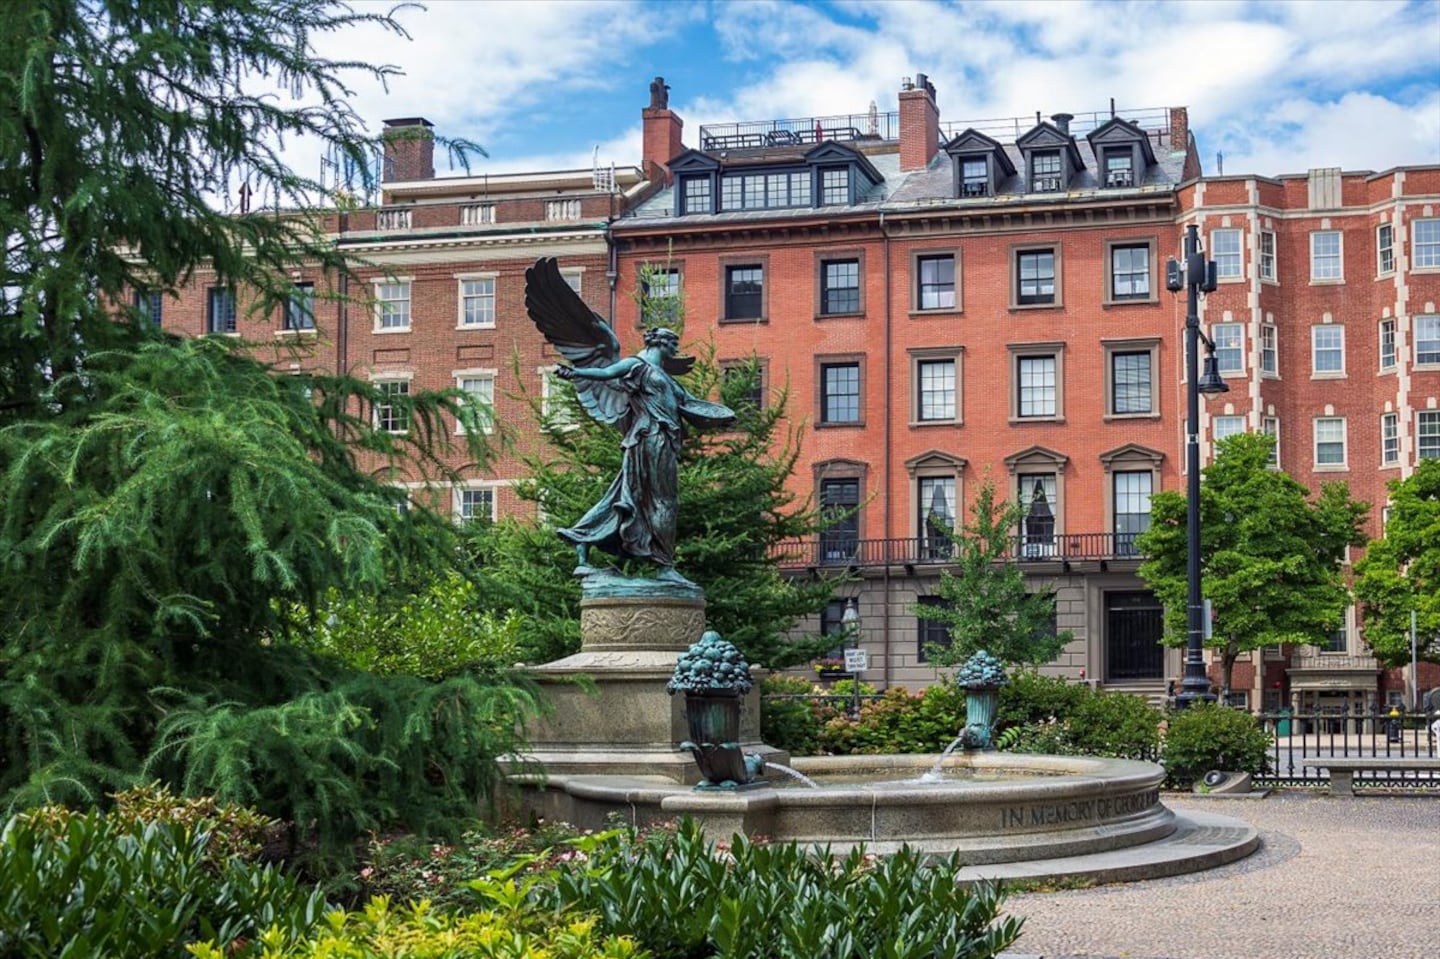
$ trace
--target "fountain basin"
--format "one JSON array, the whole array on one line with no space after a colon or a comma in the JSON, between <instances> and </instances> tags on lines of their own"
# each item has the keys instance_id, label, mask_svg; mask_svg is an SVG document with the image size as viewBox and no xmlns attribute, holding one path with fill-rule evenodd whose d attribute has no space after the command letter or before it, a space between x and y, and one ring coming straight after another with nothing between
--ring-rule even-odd
<instances>
[{"instance_id":1,"label":"fountain basin","mask_svg":"<svg viewBox=\"0 0 1440 959\"><path fill-rule=\"evenodd\" d=\"M592 828L602 827L613 812L636 825L691 816L716 840L738 833L830 847L841 852L859 843L879 854L893 853L905 844L937 855L959 851L966 862L975 865L1073 857L1122 849L1162 840L1176 830L1176 816L1159 801L1163 770L1153 763L1088 757L1064 757L985 752L956 754L944 759L941 782L918 781L936 765L936 755L816 757L793 760L795 768L820 784L816 789L790 784L733 792L698 792L654 776L554 775L542 782L532 779L528 805L538 813ZM785 778L777 771L766 775L772 780Z\"/></svg>"}]
</instances>

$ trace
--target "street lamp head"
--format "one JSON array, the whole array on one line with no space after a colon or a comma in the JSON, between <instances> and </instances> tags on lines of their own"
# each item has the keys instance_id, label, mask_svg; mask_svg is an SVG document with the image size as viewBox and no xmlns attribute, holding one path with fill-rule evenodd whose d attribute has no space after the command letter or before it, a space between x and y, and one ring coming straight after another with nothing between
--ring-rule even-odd
<instances>
[{"instance_id":1,"label":"street lamp head","mask_svg":"<svg viewBox=\"0 0 1440 959\"><path fill-rule=\"evenodd\" d=\"M1196 384L1196 389L1200 394L1211 395L1228 392L1229 388L1218 371L1218 365L1216 357L1212 354L1204 357L1204 369Z\"/></svg>"},{"instance_id":2,"label":"street lamp head","mask_svg":"<svg viewBox=\"0 0 1440 959\"><path fill-rule=\"evenodd\" d=\"M848 632L852 632L858 628L860 621L860 616L858 610L858 605L856 599L852 597L847 602L841 618L842 627Z\"/></svg>"}]
</instances>

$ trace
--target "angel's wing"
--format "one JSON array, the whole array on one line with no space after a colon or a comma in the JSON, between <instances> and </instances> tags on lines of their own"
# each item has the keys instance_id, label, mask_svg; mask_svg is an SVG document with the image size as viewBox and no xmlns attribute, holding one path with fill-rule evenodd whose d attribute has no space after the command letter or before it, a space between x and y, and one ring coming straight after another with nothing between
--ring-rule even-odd
<instances>
[{"instance_id":1,"label":"angel's wing","mask_svg":"<svg viewBox=\"0 0 1440 959\"><path fill-rule=\"evenodd\" d=\"M532 320L545 338L573 365L579 367L609 366L621 357L620 344L608 324L584 303L564 279L554 258L542 258L526 271L526 307ZM604 423L613 424L619 421L628 408L627 396L623 390L609 381L572 380L580 402L591 416Z\"/></svg>"}]
</instances>

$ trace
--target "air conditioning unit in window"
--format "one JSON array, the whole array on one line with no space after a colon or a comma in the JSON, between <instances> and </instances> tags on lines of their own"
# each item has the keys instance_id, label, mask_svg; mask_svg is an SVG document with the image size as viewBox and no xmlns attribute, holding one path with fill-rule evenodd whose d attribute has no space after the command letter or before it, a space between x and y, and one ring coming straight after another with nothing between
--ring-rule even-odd
<instances>
[{"instance_id":1,"label":"air conditioning unit in window","mask_svg":"<svg viewBox=\"0 0 1440 959\"><path fill-rule=\"evenodd\" d=\"M962 197L983 197L988 195L988 186L984 183L965 183L962 187Z\"/></svg>"},{"instance_id":2,"label":"air conditioning unit in window","mask_svg":"<svg viewBox=\"0 0 1440 959\"><path fill-rule=\"evenodd\" d=\"M1125 170L1111 171L1106 176L1106 187L1130 187L1134 185L1131 171Z\"/></svg>"},{"instance_id":3,"label":"air conditioning unit in window","mask_svg":"<svg viewBox=\"0 0 1440 959\"><path fill-rule=\"evenodd\" d=\"M1034 192L1059 192L1062 187L1062 181L1060 177L1036 177L1034 183Z\"/></svg>"}]
</instances>

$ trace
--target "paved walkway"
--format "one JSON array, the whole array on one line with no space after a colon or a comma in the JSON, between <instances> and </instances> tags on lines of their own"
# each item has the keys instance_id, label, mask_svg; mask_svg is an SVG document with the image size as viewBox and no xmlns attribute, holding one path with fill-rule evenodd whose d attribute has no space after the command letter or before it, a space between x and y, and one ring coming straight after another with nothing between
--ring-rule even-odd
<instances>
[{"instance_id":1,"label":"paved walkway","mask_svg":"<svg viewBox=\"0 0 1440 959\"><path fill-rule=\"evenodd\" d=\"M1275 793L1260 801L1165 797L1166 804L1177 811L1211 812L1243 819L1259 829L1263 847L1245 860L1210 871L1172 878L1067 891L1013 895L1007 911L1026 918L1023 934L1011 951L1015 959L1365 959L1433 959L1440 954L1440 796L1395 796L1342 799L1297 792Z\"/></svg>"}]
</instances>

